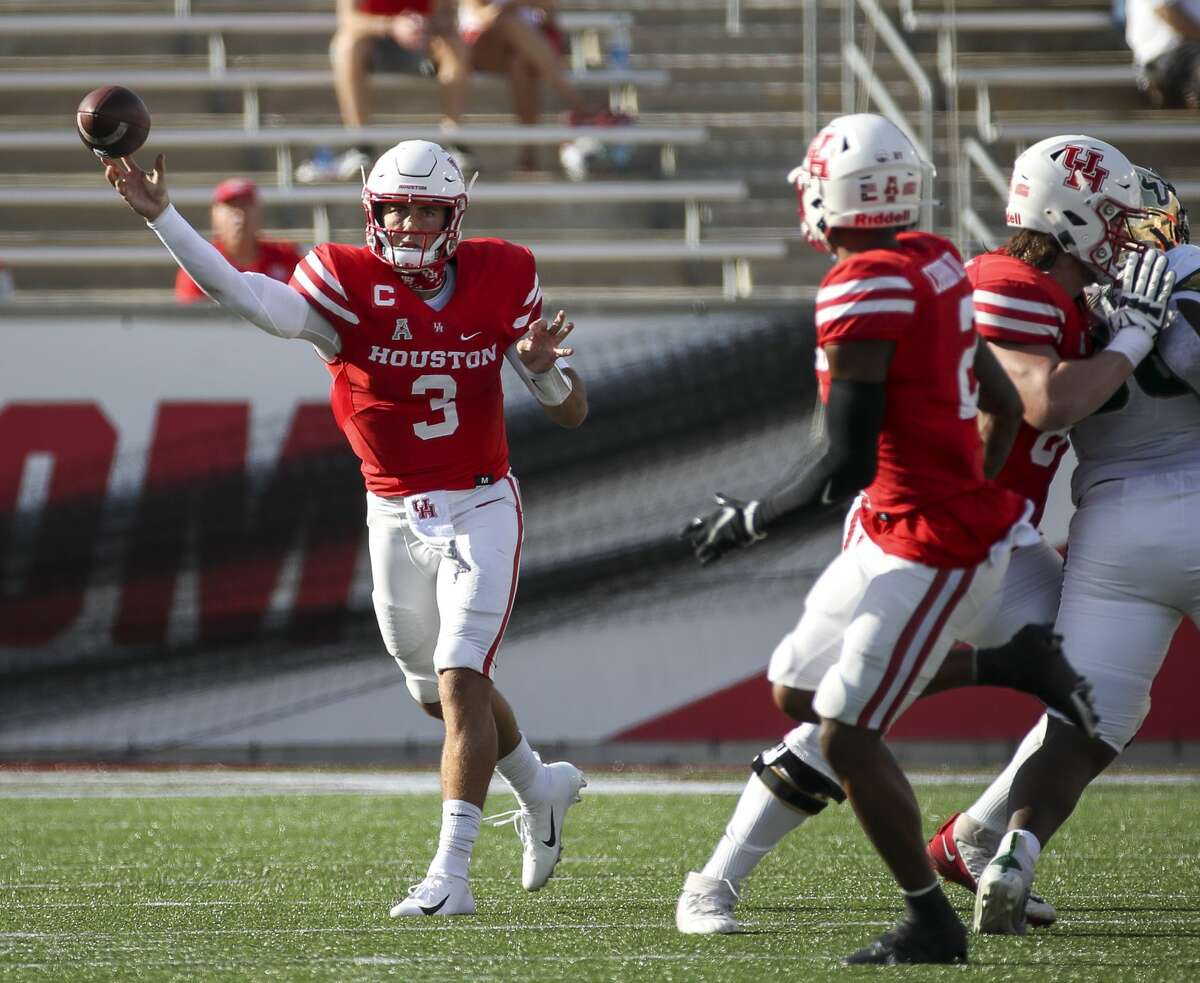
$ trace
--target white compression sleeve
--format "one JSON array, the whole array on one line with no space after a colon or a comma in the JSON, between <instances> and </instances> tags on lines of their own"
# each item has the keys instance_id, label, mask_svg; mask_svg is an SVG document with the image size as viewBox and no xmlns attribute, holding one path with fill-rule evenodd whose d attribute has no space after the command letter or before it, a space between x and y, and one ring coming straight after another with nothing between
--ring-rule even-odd
<instances>
[{"instance_id":1,"label":"white compression sleeve","mask_svg":"<svg viewBox=\"0 0 1200 983\"><path fill-rule=\"evenodd\" d=\"M213 245L204 239L173 206L169 206L150 226L180 266L210 297L227 310L240 316L266 332L279 337L304 339L312 343L323 357L331 360L340 350L340 339L335 329L308 304L301 295L286 284L261 274L237 271Z\"/></svg>"}]
</instances>

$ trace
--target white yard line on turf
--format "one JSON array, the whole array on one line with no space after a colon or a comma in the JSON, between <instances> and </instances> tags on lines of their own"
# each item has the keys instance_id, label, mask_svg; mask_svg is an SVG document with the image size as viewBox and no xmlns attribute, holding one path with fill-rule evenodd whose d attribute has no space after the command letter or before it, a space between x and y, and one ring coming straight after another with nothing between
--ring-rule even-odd
<instances>
[{"instance_id":1,"label":"white yard line on turf","mask_svg":"<svg viewBox=\"0 0 1200 983\"><path fill-rule=\"evenodd\" d=\"M289 772L220 770L203 771L123 770L36 770L0 769L0 798L89 798L216 797L294 794L315 795L338 794L377 795L430 794L440 790L436 773L395 773L303 771ZM665 778L598 776L590 779L585 795L614 794L734 795L744 787L744 780L694 780ZM1200 773L1132 773L1100 776L1098 785L1191 785L1200 783ZM916 771L908 776L915 786L943 784L964 785L982 784L993 777L991 773L947 774ZM492 792L507 793L507 787L498 782Z\"/></svg>"}]
</instances>

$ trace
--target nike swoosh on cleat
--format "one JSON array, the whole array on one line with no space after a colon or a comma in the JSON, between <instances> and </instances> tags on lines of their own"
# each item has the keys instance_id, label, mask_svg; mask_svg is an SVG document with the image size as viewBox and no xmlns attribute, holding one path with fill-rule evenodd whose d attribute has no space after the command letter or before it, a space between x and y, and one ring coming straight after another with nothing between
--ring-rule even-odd
<instances>
[{"instance_id":1,"label":"nike swoosh on cleat","mask_svg":"<svg viewBox=\"0 0 1200 983\"><path fill-rule=\"evenodd\" d=\"M445 905L449 898L449 894L435 905L428 907L417 904L424 915L434 915Z\"/></svg>"},{"instance_id":2,"label":"nike swoosh on cleat","mask_svg":"<svg viewBox=\"0 0 1200 983\"><path fill-rule=\"evenodd\" d=\"M956 860L957 854L950 849L944 836L941 841L943 852L947 860L952 863Z\"/></svg>"},{"instance_id":3,"label":"nike swoosh on cleat","mask_svg":"<svg viewBox=\"0 0 1200 983\"><path fill-rule=\"evenodd\" d=\"M553 810L551 808L550 819L551 828L549 839L542 841L545 846L551 848L555 846L557 841L554 820Z\"/></svg>"}]
</instances>

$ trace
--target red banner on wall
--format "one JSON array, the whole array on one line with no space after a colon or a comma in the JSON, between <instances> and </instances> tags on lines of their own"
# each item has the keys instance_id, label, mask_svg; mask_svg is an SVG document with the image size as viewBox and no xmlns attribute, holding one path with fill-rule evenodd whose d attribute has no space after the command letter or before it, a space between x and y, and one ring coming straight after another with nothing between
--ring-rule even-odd
<instances>
[{"instance_id":1,"label":"red banner on wall","mask_svg":"<svg viewBox=\"0 0 1200 983\"><path fill-rule=\"evenodd\" d=\"M776 741L796 724L774 706L765 672L617 733L612 740L649 741ZM919 701L907 710L889 733L889 740L1019 740L1041 713L1041 704L1029 696L994 688L969 688L939 694ZM1152 708L1137 738L1144 741L1200 741L1200 715L1196 711L1196 700L1200 690L1200 631L1186 620L1178 631L1152 689Z\"/></svg>"}]
</instances>

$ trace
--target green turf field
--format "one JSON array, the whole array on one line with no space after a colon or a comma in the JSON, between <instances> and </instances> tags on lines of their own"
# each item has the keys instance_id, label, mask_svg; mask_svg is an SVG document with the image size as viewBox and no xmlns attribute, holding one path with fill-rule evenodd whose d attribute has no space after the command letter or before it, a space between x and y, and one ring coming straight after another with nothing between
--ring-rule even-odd
<instances>
[{"instance_id":1,"label":"green turf field","mask_svg":"<svg viewBox=\"0 0 1200 983\"><path fill-rule=\"evenodd\" d=\"M0 865L0 978L37 980L151 980L682 981L686 983L877 978L1032 981L1200 981L1200 785L1094 787L1040 865L1038 889L1059 906L1060 925L1019 938L972 939L970 968L841 968L838 959L882 930L900 909L897 894L847 808L833 808L795 833L759 869L739 910L748 931L738 936L696 938L675 933L672 910L684 872L704 860L734 801L734 796L589 794L567 821L564 858L546 890L529 896L519 886L519 845L512 828L485 828L472 867L479 916L396 922L387 917L388 903L422 875L435 843L439 810L434 796L291 796L118 799L4 799ZM975 793L975 785L918 787L928 827ZM950 896L969 920L968 894L952 886ZM495 796L488 806L508 809L508 798Z\"/></svg>"}]
</instances>

